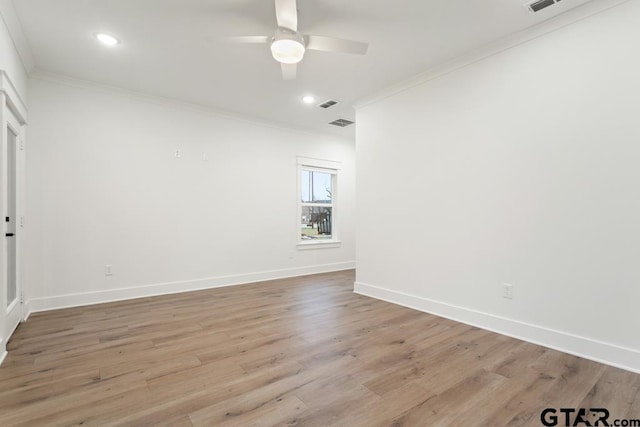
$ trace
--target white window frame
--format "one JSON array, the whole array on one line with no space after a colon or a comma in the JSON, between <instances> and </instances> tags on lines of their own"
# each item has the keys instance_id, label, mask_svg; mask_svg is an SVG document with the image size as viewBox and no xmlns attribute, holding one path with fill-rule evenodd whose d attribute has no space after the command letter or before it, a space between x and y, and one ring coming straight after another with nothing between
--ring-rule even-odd
<instances>
[{"instance_id":1,"label":"white window frame","mask_svg":"<svg viewBox=\"0 0 640 427\"><path fill-rule=\"evenodd\" d=\"M339 218L338 214L339 194L339 178L341 167L341 163L336 161L297 156L297 185L296 202L297 206L296 225L296 235L297 249L301 250L327 248L334 248L342 246L339 237ZM317 240L306 241L301 239L300 222L302 214L302 207L311 205L301 201L302 185L302 171L307 170L331 174L332 176L331 221L331 239ZM312 204L318 206L329 207L325 204Z\"/></svg>"}]
</instances>

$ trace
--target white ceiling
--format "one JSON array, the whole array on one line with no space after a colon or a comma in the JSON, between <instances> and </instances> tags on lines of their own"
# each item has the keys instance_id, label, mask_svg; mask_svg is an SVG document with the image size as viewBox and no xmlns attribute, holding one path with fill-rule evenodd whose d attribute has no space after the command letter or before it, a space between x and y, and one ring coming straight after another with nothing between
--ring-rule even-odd
<instances>
[{"instance_id":1,"label":"white ceiling","mask_svg":"<svg viewBox=\"0 0 640 427\"><path fill-rule=\"evenodd\" d=\"M234 45L223 40L229 36L273 34L276 27L274 0L14 0L14 5L38 69L154 95L166 97L295 127L353 137L353 127L337 128L326 124L337 118L354 119L353 102L470 50L538 23L590 0L566 0L536 14L529 13L522 0L298 0L299 32L369 42L369 53L364 56L308 51L298 69L298 79L291 81L282 81L279 66L271 57L268 45ZM328 110L302 105L299 98L309 92L320 100L335 99L341 103ZM111 33L122 40L122 44L111 50L100 45L92 35L100 31Z\"/></svg>"}]
</instances>

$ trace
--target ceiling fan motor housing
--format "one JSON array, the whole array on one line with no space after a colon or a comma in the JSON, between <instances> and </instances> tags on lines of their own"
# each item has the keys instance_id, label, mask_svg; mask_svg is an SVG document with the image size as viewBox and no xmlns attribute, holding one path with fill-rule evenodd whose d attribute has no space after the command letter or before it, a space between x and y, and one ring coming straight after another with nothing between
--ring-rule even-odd
<instances>
[{"instance_id":1,"label":"ceiling fan motor housing","mask_svg":"<svg viewBox=\"0 0 640 427\"><path fill-rule=\"evenodd\" d=\"M294 64L301 61L305 52L305 40L303 35L286 28L278 28L272 40L271 49L273 57L278 61L285 64Z\"/></svg>"}]
</instances>

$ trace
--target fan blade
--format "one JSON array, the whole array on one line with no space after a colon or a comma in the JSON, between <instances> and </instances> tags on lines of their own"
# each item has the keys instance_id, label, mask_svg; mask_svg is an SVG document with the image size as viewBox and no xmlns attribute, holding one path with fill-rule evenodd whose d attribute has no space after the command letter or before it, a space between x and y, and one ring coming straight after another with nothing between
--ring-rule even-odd
<instances>
[{"instance_id":1,"label":"fan blade","mask_svg":"<svg viewBox=\"0 0 640 427\"><path fill-rule=\"evenodd\" d=\"M289 29L295 32L297 32L298 21L296 0L275 0L276 15L278 26L280 27Z\"/></svg>"},{"instance_id":2,"label":"fan blade","mask_svg":"<svg viewBox=\"0 0 640 427\"><path fill-rule=\"evenodd\" d=\"M281 63L281 68L282 72L283 80L292 80L296 78L297 70L297 64L287 64Z\"/></svg>"},{"instance_id":3,"label":"fan blade","mask_svg":"<svg viewBox=\"0 0 640 427\"><path fill-rule=\"evenodd\" d=\"M227 37L226 40L233 43L268 43L272 40L270 36L239 36L237 37Z\"/></svg>"},{"instance_id":4,"label":"fan blade","mask_svg":"<svg viewBox=\"0 0 640 427\"><path fill-rule=\"evenodd\" d=\"M335 52L353 54L358 54L363 55L367 53L368 45L367 43L321 36L314 36L310 35L306 36L307 42L306 48L308 49L331 52Z\"/></svg>"}]
</instances>

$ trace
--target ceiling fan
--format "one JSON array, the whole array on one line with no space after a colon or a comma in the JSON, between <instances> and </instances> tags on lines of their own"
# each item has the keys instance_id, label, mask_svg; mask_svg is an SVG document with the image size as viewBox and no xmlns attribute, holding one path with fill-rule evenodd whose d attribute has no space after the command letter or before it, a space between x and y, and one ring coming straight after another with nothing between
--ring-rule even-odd
<instances>
[{"instance_id":1,"label":"ceiling fan","mask_svg":"<svg viewBox=\"0 0 640 427\"><path fill-rule=\"evenodd\" d=\"M242 43L261 43L270 44L271 51L274 59L280 63L284 80L295 79L297 72L297 64L302 60L307 49L323 51L365 55L369 44L360 42L329 37L309 35L305 35L298 32L298 16L296 0L275 0L275 6L278 28L273 36L256 36L232 37L231 41Z\"/></svg>"}]
</instances>

